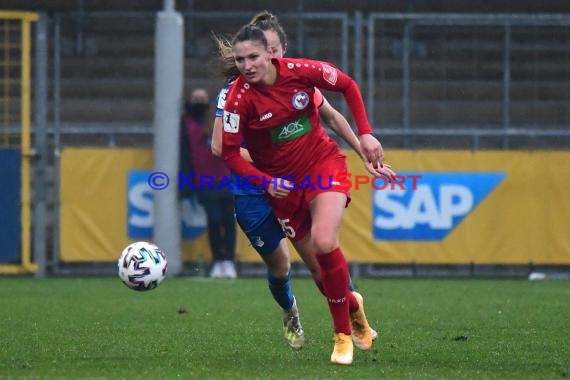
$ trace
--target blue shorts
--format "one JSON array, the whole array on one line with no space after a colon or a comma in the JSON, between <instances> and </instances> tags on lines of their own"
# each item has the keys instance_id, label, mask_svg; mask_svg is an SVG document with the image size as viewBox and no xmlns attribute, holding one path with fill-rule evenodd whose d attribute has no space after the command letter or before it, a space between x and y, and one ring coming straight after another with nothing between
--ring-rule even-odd
<instances>
[{"instance_id":1,"label":"blue shorts","mask_svg":"<svg viewBox=\"0 0 570 380\"><path fill-rule=\"evenodd\" d=\"M238 223L246 235L254 249L261 255L269 254L277 248L281 240L285 238L285 235L264 194L256 195L236 195L234 204L236 217Z\"/></svg>"}]
</instances>

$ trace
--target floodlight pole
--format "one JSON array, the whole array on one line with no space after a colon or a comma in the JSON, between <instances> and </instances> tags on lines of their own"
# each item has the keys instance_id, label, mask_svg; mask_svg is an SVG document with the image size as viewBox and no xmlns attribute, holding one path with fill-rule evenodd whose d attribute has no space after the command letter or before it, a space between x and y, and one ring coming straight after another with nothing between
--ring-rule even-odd
<instances>
[{"instance_id":1,"label":"floodlight pole","mask_svg":"<svg viewBox=\"0 0 570 380\"><path fill-rule=\"evenodd\" d=\"M179 158L179 133L183 87L184 39L183 34L184 24L182 16L174 8L174 0L164 0L164 11L158 12L156 20L155 42L154 109L154 171L164 173L168 176L170 183L166 188L154 191L154 242L165 251L168 260L169 270L169 275L177 275L182 271L181 246L181 219L178 202L178 178L177 174Z\"/></svg>"}]
</instances>

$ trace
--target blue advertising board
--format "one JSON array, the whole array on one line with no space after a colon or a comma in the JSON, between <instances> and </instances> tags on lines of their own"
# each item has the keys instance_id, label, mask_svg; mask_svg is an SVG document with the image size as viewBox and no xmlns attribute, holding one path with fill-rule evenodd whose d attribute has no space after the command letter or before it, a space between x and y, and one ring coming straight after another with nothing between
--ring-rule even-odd
<instances>
[{"instance_id":1,"label":"blue advertising board","mask_svg":"<svg viewBox=\"0 0 570 380\"><path fill-rule=\"evenodd\" d=\"M21 263L21 155L19 150L15 149L0 149L0 177L2 182L0 194L0 212L2 216L0 219L0 244L3 248L0 251L0 263L4 264Z\"/></svg>"}]
</instances>

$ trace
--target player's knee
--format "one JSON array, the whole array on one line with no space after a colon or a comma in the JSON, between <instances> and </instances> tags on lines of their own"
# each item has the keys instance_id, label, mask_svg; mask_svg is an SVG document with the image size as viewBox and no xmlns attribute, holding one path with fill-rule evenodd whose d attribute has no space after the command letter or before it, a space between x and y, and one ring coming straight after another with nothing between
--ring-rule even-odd
<instances>
[{"instance_id":1,"label":"player's knee","mask_svg":"<svg viewBox=\"0 0 570 380\"><path fill-rule=\"evenodd\" d=\"M290 270L290 266L289 262L285 262L287 263L279 263L278 265L274 265L269 268L268 269L272 276L277 279L286 279L288 275Z\"/></svg>"},{"instance_id":2,"label":"player's knee","mask_svg":"<svg viewBox=\"0 0 570 380\"><path fill-rule=\"evenodd\" d=\"M322 253L326 253L330 252L335 249L339 245L338 238L334 234L321 232L321 233L318 232L313 234L313 243L315 248L317 252Z\"/></svg>"}]
</instances>

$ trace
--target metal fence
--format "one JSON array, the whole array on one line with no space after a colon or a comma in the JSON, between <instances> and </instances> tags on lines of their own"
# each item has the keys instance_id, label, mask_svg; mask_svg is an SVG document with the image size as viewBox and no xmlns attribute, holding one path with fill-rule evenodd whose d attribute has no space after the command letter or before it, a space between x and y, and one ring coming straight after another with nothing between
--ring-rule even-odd
<instances>
[{"instance_id":1,"label":"metal fence","mask_svg":"<svg viewBox=\"0 0 570 380\"><path fill-rule=\"evenodd\" d=\"M303 56L332 62L354 77L361 86L371 121L386 148L489 149L569 149L570 142L570 15L496 15L349 13L333 12L280 13L280 18L289 35L289 56ZM47 127L40 132L42 121L37 119L32 128L36 152L47 152L35 163L37 172L52 173L42 183L34 182L34 196L47 198L48 214L43 220L36 220L36 231L50 231L47 237L51 268L58 268L59 153L64 146L152 146L152 115L155 12L70 12L51 14L47 39L49 46L49 61L38 55L33 65L42 66L36 72L48 72L48 81L36 83L35 94L48 93L44 109L36 102L35 115L45 114ZM253 16L254 12L184 12L186 27L186 90L200 85L214 93L224 82L213 66L215 51L210 32L230 35ZM327 98L345 114L346 108L338 95L326 93ZM41 250L42 241L39 235L33 250ZM19 129L9 125L7 131Z\"/></svg>"},{"instance_id":2,"label":"metal fence","mask_svg":"<svg viewBox=\"0 0 570 380\"><path fill-rule=\"evenodd\" d=\"M289 35L288 56L302 56L331 61L353 76L361 86L371 121L388 146L399 148L478 149L567 149L570 145L570 15L527 15L372 13L310 12L278 15ZM65 143L84 145L149 145L152 138L151 121L154 12L69 12L54 15L52 32L53 50L52 134L59 134ZM185 12L187 44L186 89L200 85L214 93L224 82L213 65L215 50L211 36L212 31L229 36L253 16L253 12ZM339 95L327 93L330 102L346 114L346 106Z\"/></svg>"},{"instance_id":3,"label":"metal fence","mask_svg":"<svg viewBox=\"0 0 570 380\"><path fill-rule=\"evenodd\" d=\"M371 13L367 19L367 32L368 44L366 72L367 81L366 94L367 108L372 122L387 135L400 137L393 143L406 148L461 148L470 147L474 149L539 149L568 148L570 140L570 19L569 15L435 14Z\"/></svg>"},{"instance_id":4,"label":"metal fence","mask_svg":"<svg viewBox=\"0 0 570 380\"><path fill-rule=\"evenodd\" d=\"M31 180L33 176L31 163L32 159L31 138L31 95L32 27L38 20L38 14L31 12L12 12L0 10L0 148L3 154L3 174L10 178L5 178L5 193L6 197L2 198L2 210L6 215L3 226L2 241L8 252L19 252L22 261L17 265L10 260L0 262L0 272L11 273L24 273L34 271L36 266L31 262L31 222ZM37 35L41 35L43 26L41 22L36 25ZM41 54L36 54L36 62L42 63ZM14 236L14 232L19 229L19 236Z\"/></svg>"},{"instance_id":5,"label":"metal fence","mask_svg":"<svg viewBox=\"0 0 570 380\"><path fill-rule=\"evenodd\" d=\"M116 145L143 144L148 146L152 135L151 126L152 116L154 45L154 12L99 12L81 13L73 12L54 15L53 21L53 94L52 113L54 122L52 132L60 136L62 142L77 145L105 144ZM185 88L205 87L213 97L223 85L224 79L217 70L216 48L212 38L212 33L230 37L242 25L252 19L253 12L194 12L183 14L186 26L186 75ZM348 65L348 50L349 16L343 13L322 13L308 12L301 15L284 14L280 18L289 35L288 56L303 55L303 51L312 50L312 57L330 61L345 69ZM333 30L327 40L319 38L318 30ZM340 110L346 110L346 106L342 105Z\"/></svg>"}]
</instances>

